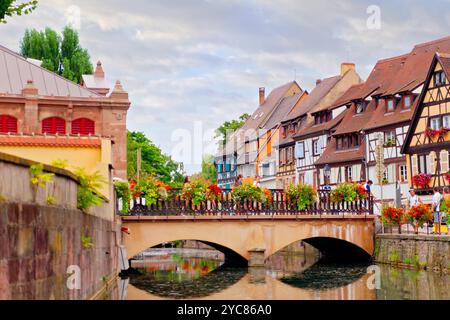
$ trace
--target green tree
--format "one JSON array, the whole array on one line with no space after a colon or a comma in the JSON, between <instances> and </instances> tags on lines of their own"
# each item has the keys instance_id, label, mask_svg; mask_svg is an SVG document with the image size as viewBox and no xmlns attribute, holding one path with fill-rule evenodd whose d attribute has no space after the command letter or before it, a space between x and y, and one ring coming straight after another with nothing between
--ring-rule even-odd
<instances>
[{"instance_id":1,"label":"green tree","mask_svg":"<svg viewBox=\"0 0 450 320\"><path fill-rule=\"evenodd\" d=\"M11 17L15 15L20 16L23 14L28 14L35 10L37 6L38 0L27 1L23 2L24 1L8 0L0 0L0 23L6 23L6 17Z\"/></svg>"},{"instance_id":2,"label":"green tree","mask_svg":"<svg viewBox=\"0 0 450 320\"><path fill-rule=\"evenodd\" d=\"M78 34L75 30L68 26L65 27L61 37L57 32L49 28L39 32L35 29L30 30L26 30L21 43L21 54L26 57L41 60L43 67L53 72L57 72L65 78L80 84L83 74L93 74L93 69L88 51L80 46Z\"/></svg>"},{"instance_id":3,"label":"green tree","mask_svg":"<svg viewBox=\"0 0 450 320\"><path fill-rule=\"evenodd\" d=\"M236 119L229 121L225 121L220 127L216 129L215 134L216 132L216 138L221 138L220 142L223 146L226 143L230 135L235 131L241 127L242 127L246 120L250 117L248 113L244 113L237 119Z\"/></svg>"},{"instance_id":4,"label":"green tree","mask_svg":"<svg viewBox=\"0 0 450 320\"><path fill-rule=\"evenodd\" d=\"M141 147L141 170L142 174L153 175L165 183L174 182L182 182L184 178L184 174L182 164L175 161L169 156L163 153L160 148L153 144L151 140L146 137L144 133L140 132L132 132L128 131L128 175L129 179L135 179L137 171L137 150Z\"/></svg>"},{"instance_id":5,"label":"green tree","mask_svg":"<svg viewBox=\"0 0 450 320\"><path fill-rule=\"evenodd\" d=\"M210 181L213 183L217 183L217 172L216 167L214 163L214 156L208 154L203 156L201 167L201 177Z\"/></svg>"}]
</instances>

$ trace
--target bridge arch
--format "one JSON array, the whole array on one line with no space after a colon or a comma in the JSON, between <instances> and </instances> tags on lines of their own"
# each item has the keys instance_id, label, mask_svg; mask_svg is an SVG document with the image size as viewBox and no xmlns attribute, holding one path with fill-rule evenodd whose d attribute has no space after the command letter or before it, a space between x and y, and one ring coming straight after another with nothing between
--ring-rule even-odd
<instances>
[{"instance_id":1,"label":"bridge arch","mask_svg":"<svg viewBox=\"0 0 450 320\"><path fill-rule=\"evenodd\" d=\"M123 224L130 229L130 234L124 234L124 242L129 259L146 249L162 243L178 240L196 240L210 244L223 250L230 250L249 261L250 251L256 249L264 249L265 259L292 243L302 240L320 249L334 241L334 246L353 244L354 247L362 249L369 257L373 255L373 233L374 229L373 218L369 217L365 218L351 216L347 218L321 219L317 218L299 219L256 219L252 220L234 219L219 220L215 219L201 219L193 220L185 219L161 220L127 217L123 217Z\"/></svg>"}]
</instances>

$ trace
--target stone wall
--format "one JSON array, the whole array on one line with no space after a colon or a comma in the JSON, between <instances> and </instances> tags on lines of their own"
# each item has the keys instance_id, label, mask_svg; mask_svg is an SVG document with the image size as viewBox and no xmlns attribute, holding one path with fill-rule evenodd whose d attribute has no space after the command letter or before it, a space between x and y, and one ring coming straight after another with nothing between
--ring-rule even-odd
<instances>
[{"instance_id":1,"label":"stone wall","mask_svg":"<svg viewBox=\"0 0 450 320\"><path fill-rule=\"evenodd\" d=\"M382 234L376 236L375 251L375 260L380 263L390 264L413 269L425 269L431 271L450 273L450 236L414 235L390 234Z\"/></svg>"},{"instance_id":2,"label":"stone wall","mask_svg":"<svg viewBox=\"0 0 450 320\"><path fill-rule=\"evenodd\" d=\"M87 299L98 293L102 288L118 274L118 246L120 242L120 220L116 219L112 205L108 203L100 207L92 207L86 214L76 208L78 183L76 177L64 170L46 166L45 171L55 173L52 185L34 192L30 182L29 161L0 153L0 299ZM67 280L74 280L77 274L68 273L69 266L75 266L74 270L79 270L80 288L68 289ZM50 187L56 200L55 205L49 206L45 203Z\"/></svg>"}]
</instances>

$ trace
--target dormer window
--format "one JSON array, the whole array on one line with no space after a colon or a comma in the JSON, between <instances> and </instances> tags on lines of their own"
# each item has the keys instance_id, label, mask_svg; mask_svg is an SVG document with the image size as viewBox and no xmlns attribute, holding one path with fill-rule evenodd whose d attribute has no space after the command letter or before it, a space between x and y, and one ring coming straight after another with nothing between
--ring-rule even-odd
<instances>
[{"instance_id":1,"label":"dormer window","mask_svg":"<svg viewBox=\"0 0 450 320\"><path fill-rule=\"evenodd\" d=\"M394 112L395 108L395 99L389 99L387 100L386 111L389 112Z\"/></svg>"},{"instance_id":2,"label":"dormer window","mask_svg":"<svg viewBox=\"0 0 450 320\"><path fill-rule=\"evenodd\" d=\"M406 108L410 108L412 106L412 102L413 102L412 96L404 96L403 99L403 107Z\"/></svg>"},{"instance_id":3,"label":"dormer window","mask_svg":"<svg viewBox=\"0 0 450 320\"><path fill-rule=\"evenodd\" d=\"M287 135L287 126L283 126L281 130L282 132L282 136L284 139Z\"/></svg>"},{"instance_id":4,"label":"dormer window","mask_svg":"<svg viewBox=\"0 0 450 320\"><path fill-rule=\"evenodd\" d=\"M363 102L357 102L356 105L356 114L362 114L365 110L365 103Z\"/></svg>"},{"instance_id":5,"label":"dormer window","mask_svg":"<svg viewBox=\"0 0 450 320\"><path fill-rule=\"evenodd\" d=\"M438 71L440 72L436 72L434 76L435 84L435 86L440 86L445 85L446 81L445 75L443 71Z\"/></svg>"},{"instance_id":6,"label":"dormer window","mask_svg":"<svg viewBox=\"0 0 450 320\"><path fill-rule=\"evenodd\" d=\"M321 112L314 115L315 125L316 125L320 124L325 123L332 120L332 112L330 111L323 111L325 112Z\"/></svg>"}]
</instances>

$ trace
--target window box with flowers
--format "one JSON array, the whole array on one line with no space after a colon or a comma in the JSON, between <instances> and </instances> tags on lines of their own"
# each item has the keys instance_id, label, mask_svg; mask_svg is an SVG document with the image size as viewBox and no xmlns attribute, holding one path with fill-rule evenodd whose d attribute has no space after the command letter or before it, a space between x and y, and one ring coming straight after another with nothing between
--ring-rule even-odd
<instances>
[{"instance_id":1,"label":"window box with flowers","mask_svg":"<svg viewBox=\"0 0 450 320\"><path fill-rule=\"evenodd\" d=\"M429 184L432 178L433 177L429 174L421 173L412 177L412 184L417 187L423 189L429 187Z\"/></svg>"},{"instance_id":2,"label":"window box with flowers","mask_svg":"<svg viewBox=\"0 0 450 320\"><path fill-rule=\"evenodd\" d=\"M425 135L431 140L433 140L444 137L450 130L446 128L442 128L438 129L427 128L425 131Z\"/></svg>"}]
</instances>

